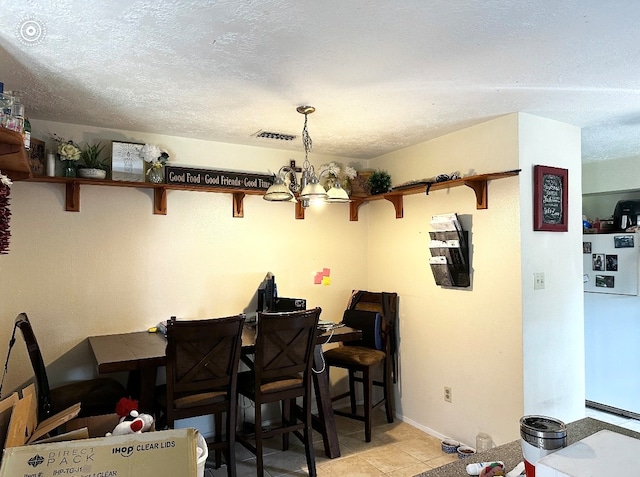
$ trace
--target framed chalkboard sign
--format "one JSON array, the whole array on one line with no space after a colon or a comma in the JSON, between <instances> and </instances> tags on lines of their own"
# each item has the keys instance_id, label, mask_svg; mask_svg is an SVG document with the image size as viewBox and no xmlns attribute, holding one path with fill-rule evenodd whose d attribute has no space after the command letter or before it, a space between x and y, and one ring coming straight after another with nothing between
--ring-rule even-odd
<instances>
[{"instance_id":1,"label":"framed chalkboard sign","mask_svg":"<svg viewBox=\"0 0 640 477\"><path fill-rule=\"evenodd\" d=\"M566 232L568 229L568 213L567 209L568 197L568 170L566 169L536 165L534 168L534 230L540 231Z\"/></svg>"}]
</instances>

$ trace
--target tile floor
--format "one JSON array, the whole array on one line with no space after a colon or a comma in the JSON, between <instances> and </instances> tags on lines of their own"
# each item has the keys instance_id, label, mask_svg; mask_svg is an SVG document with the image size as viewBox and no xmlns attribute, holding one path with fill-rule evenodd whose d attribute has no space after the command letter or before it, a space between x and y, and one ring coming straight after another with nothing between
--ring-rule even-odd
<instances>
[{"instance_id":1,"label":"tile floor","mask_svg":"<svg viewBox=\"0 0 640 477\"><path fill-rule=\"evenodd\" d=\"M364 441L364 423L336 416L341 453L341 457L332 460L325 456L320 434L314 432L317 477L345 477L372 476L411 477L457 459L457 454L446 454L441 451L441 440L396 419L392 424L387 423L384 412L375 411L372 442L368 443ZM297 438L291 436L291 446L289 451L280 451L280 438L270 439L269 450L265 450L264 464L266 476L308 476L303 446ZM256 476L255 457L240 445L236 445L237 477L252 477ZM218 469L208 468L214 463L210 457L204 477L222 477L227 475L225 465Z\"/></svg>"},{"instance_id":2,"label":"tile floor","mask_svg":"<svg viewBox=\"0 0 640 477\"><path fill-rule=\"evenodd\" d=\"M457 460L457 454L446 454L442 452L440 439L425 433L410 425L397 420L392 424L387 423L384 413L375 411L375 416L372 442L368 443L364 442L363 423L336 416L342 457L335 459L330 459L325 456L320 435L314 432L316 463L318 477L375 477L379 476L402 477L412 477L423 472ZM269 477L284 476L307 476L303 445L293 436L290 450L285 452L280 451L280 439L274 439L269 442L269 449L264 451L265 475ZM640 421L587 408L586 416L591 417L640 432ZM236 447L237 469L237 477L252 477L256 475L255 458L239 444ZM220 469L209 468L214 462L210 459L207 463L205 477L223 477L227 475L224 464Z\"/></svg>"}]
</instances>

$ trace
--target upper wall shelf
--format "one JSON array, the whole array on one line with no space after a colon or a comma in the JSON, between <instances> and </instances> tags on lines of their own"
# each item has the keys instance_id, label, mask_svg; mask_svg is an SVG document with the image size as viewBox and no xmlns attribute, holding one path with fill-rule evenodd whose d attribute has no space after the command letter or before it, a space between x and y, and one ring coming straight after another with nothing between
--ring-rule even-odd
<instances>
[{"instance_id":1,"label":"upper wall shelf","mask_svg":"<svg viewBox=\"0 0 640 477\"><path fill-rule=\"evenodd\" d=\"M209 187L166 184L157 184L145 182L136 182L90 179L41 176L35 176L28 181L35 182L58 183L65 184L66 190L65 211L78 212L80 209L80 189L81 185L92 185L116 187L130 187L142 189L153 189L154 196L153 201L153 213L160 215L167 215L167 190L184 190L208 192L228 193L233 195L233 216L243 218L243 200L246 195L262 195L265 191L257 190L250 190L228 189Z\"/></svg>"},{"instance_id":2,"label":"upper wall shelf","mask_svg":"<svg viewBox=\"0 0 640 477\"><path fill-rule=\"evenodd\" d=\"M262 195L265 191L259 190L220 189L222 188L166 184L156 184L145 182L134 182L90 179L42 176L36 176L29 178L30 173L25 176L20 176L21 171L14 171L12 178L19 176L32 182L58 183L65 185L65 210L75 212L80 211L80 189L82 185L91 185L117 187L130 187L142 189L153 189L153 214L167 215L167 190L185 190L206 192L227 193L232 194L233 198L232 211L234 217L244 217L243 202L245 195ZM474 190L476 197L476 209L484 209L488 208L488 181L518 175L521 170L513 170L504 172L477 175L443 182L426 184L422 183L400 190L392 191L388 193L360 198L353 198L349 205L351 221L358 221L358 208L365 202L384 199L390 201L394 206L397 218L403 218L403 196L451 188L464 185ZM295 208L295 215L297 219L304 219L304 210L298 201Z\"/></svg>"},{"instance_id":3,"label":"upper wall shelf","mask_svg":"<svg viewBox=\"0 0 640 477\"><path fill-rule=\"evenodd\" d=\"M31 177L31 172L28 157L25 149L22 134L2 127L0 127L0 171L14 181L26 179Z\"/></svg>"},{"instance_id":4,"label":"upper wall shelf","mask_svg":"<svg viewBox=\"0 0 640 477\"><path fill-rule=\"evenodd\" d=\"M403 196L421 193L426 193L428 196L430 192L443 189L447 189L464 185L471 188L475 192L476 200L476 209L488 209L488 181L498 179L519 175L520 169L503 172L476 175L442 182L422 183L400 190L392 191L387 193L360 198L352 198L350 205L350 221L358 221L358 209L364 202L385 199L391 202L394 206L396 213L396 218L403 218Z\"/></svg>"}]
</instances>

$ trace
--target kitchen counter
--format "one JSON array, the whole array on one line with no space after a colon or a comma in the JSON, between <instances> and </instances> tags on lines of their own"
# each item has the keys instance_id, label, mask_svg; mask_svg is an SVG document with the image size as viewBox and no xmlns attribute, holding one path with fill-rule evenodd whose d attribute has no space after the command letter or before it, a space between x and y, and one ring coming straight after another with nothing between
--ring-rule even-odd
<instances>
[{"instance_id":1,"label":"kitchen counter","mask_svg":"<svg viewBox=\"0 0 640 477\"><path fill-rule=\"evenodd\" d=\"M459 477L468 476L466 469L466 464L478 462L503 461L507 472L511 470L519 463L523 460L520 438L519 439L475 455L440 467L417 475L416 477ZM567 446L601 430L605 429L638 439L640 439L640 433L624 428L591 418L584 418L577 421L567 424Z\"/></svg>"}]
</instances>

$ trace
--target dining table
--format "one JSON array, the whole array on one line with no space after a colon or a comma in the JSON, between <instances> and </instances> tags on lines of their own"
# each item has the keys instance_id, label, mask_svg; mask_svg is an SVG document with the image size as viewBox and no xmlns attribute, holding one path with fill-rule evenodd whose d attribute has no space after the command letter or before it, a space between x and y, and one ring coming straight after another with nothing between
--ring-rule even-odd
<instances>
[{"instance_id":1,"label":"dining table","mask_svg":"<svg viewBox=\"0 0 640 477\"><path fill-rule=\"evenodd\" d=\"M127 390L138 399L140 410L147 412L154 412L155 392L158 369L166 365L166 338L161 332L135 331L126 333L92 336L87 339L97 366L98 374L128 372ZM322 436L326 455L330 458L340 457L340 452L336 424L331 401L329 377L322 354L323 344L360 340L362 336L362 331L344 326L337 326L330 329L319 328L314 354L314 366L313 381L318 412L313 415L313 426ZM242 337L242 352L244 356L252 354L255 348L256 326L244 325Z\"/></svg>"}]
</instances>

